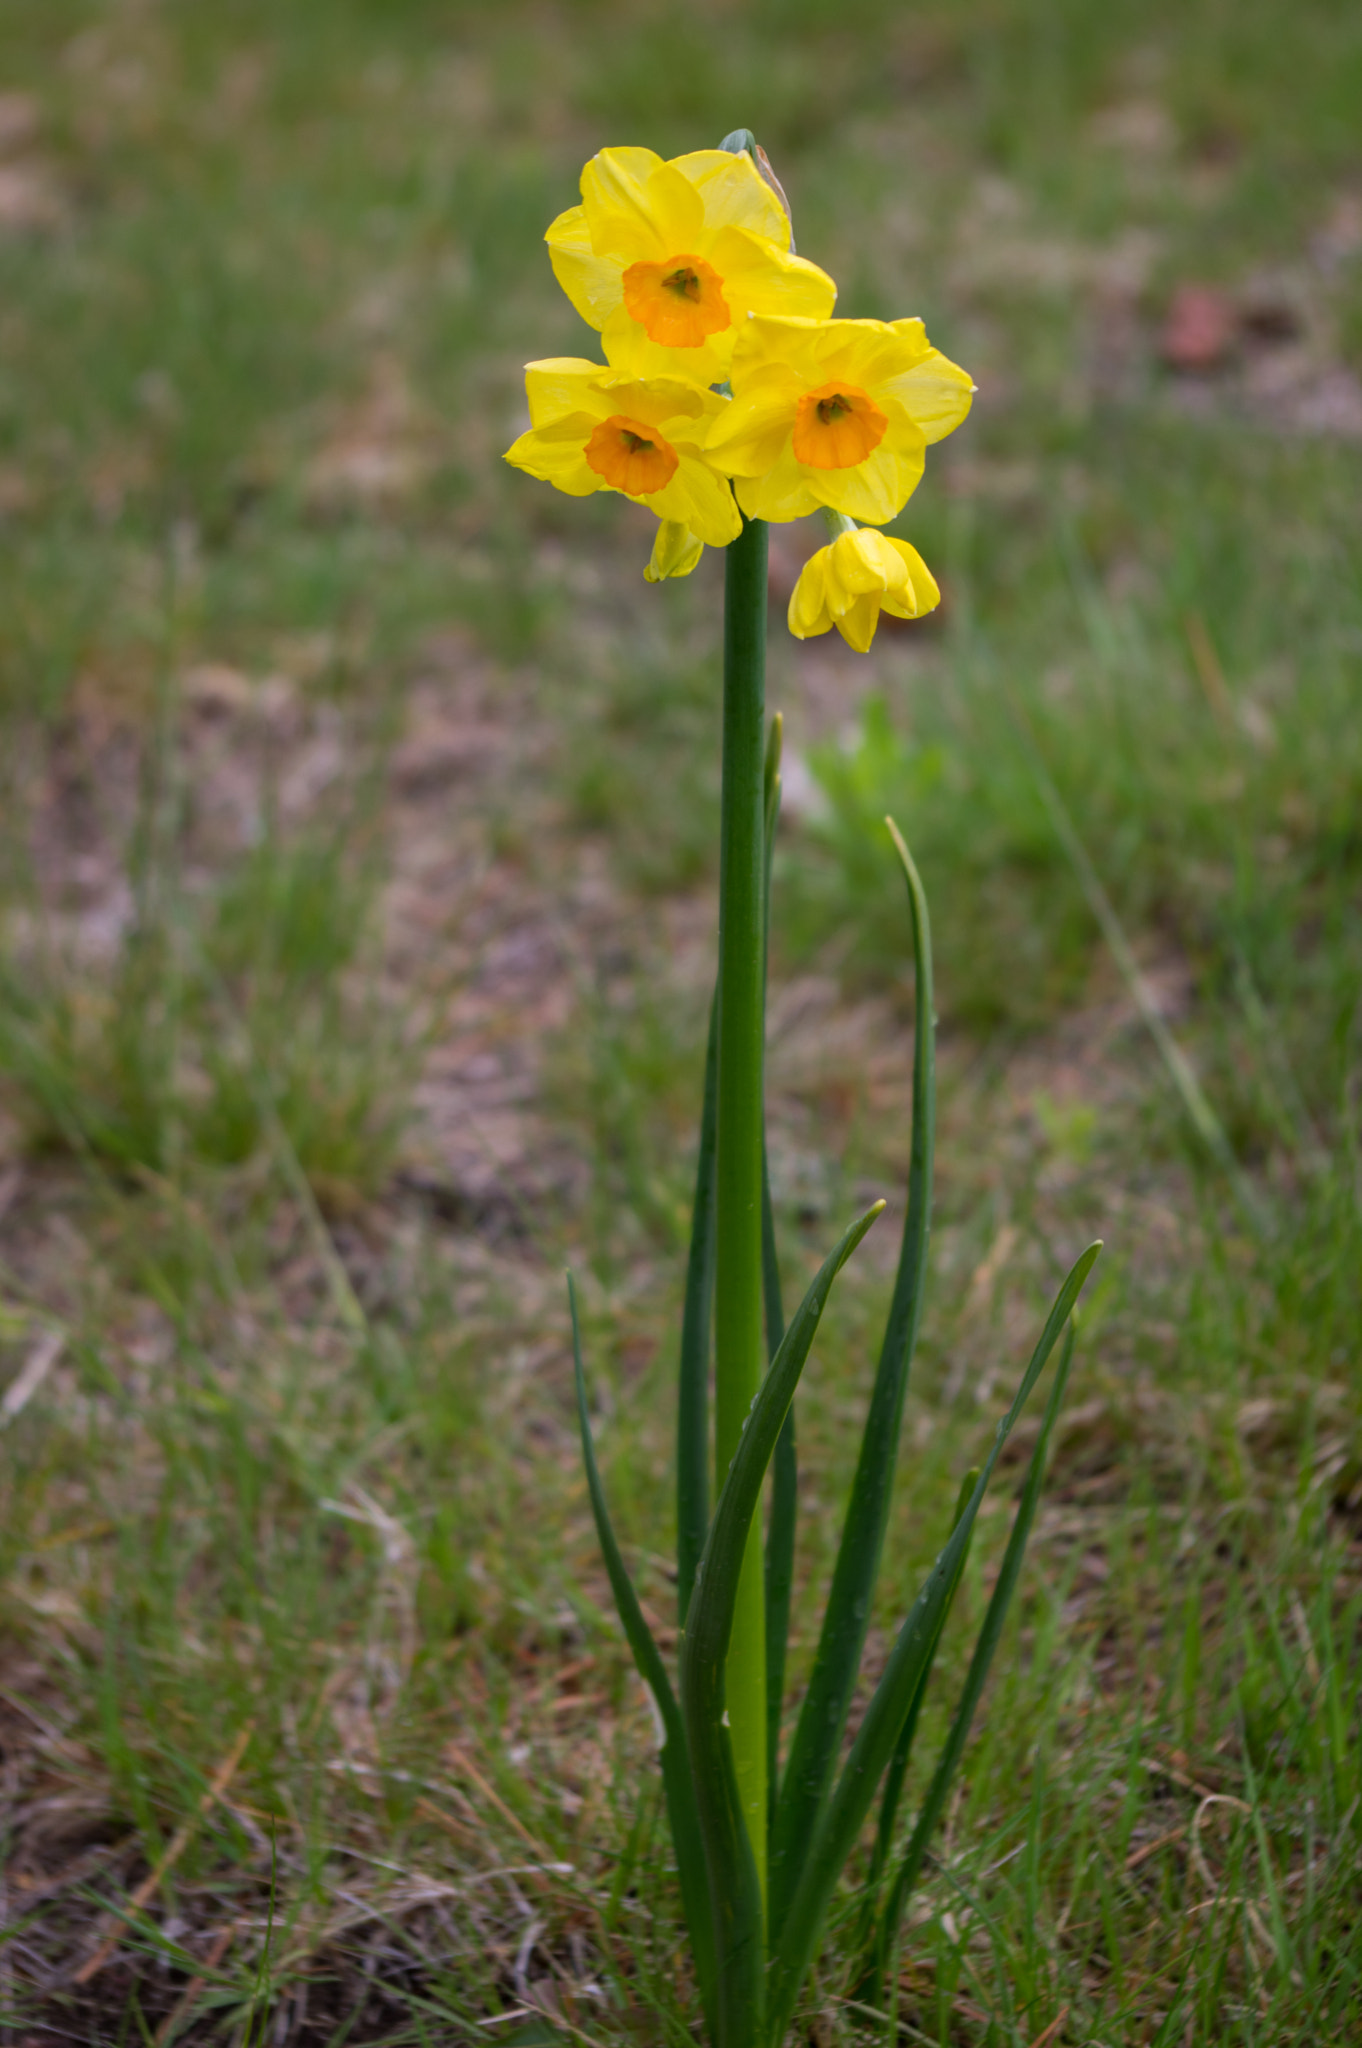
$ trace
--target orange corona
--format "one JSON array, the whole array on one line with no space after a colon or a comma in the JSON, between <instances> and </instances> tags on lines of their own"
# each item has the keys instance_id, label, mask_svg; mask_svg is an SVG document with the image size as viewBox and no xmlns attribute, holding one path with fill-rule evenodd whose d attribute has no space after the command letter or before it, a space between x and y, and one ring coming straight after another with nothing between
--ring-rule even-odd
<instances>
[{"instance_id":1,"label":"orange corona","mask_svg":"<svg viewBox=\"0 0 1362 2048\"><path fill-rule=\"evenodd\" d=\"M595 427L583 451L588 466L610 486L634 497L650 495L664 489L676 472L680 461L674 449L655 429L622 415L612 415Z\"/></svg>"},{"instance_id":2,"label":"orange corona","mask_svg":"<svg viewBox=\"0 0 1362 2048\"><path fill-rule=\"evenodd\" d=\"M660 262L636 262L624 272L622 279L623 302L631 318L642 326L651 341L668 348L698 348L712 335L730 328L732 321L719 274L709 263L696 256L682 254Z\"/></svg>"},{"instance_id":3,"label":"orange corona","mask_svg":"<svg viewBox=\"0 0 1362 2048\"><path fill-rule=\"evenodd\" d=\"M810 467L826 470L843 469L860 463L879 446L888 426L887 416L862 389L857 386L830 382L804 394L798 401L791 445L796 460Z\"/></svg>"}]
</instances>

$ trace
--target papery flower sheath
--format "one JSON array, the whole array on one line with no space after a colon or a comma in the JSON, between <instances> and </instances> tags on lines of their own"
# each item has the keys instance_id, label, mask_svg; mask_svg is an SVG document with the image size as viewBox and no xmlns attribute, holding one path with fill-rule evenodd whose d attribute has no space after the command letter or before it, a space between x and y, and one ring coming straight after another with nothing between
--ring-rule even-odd
<instances>
[{"instance_id":1,"label":"papery flower sheath","mask_svg":"<svg viewBox=\"0 0 1362 2048\"><path fill-rule=\"evenodd\" d=\"M724 380L737 338L752 311L826 319L835 304L836 286L823 270L790 252L790 222L775 192L765 183L749 156L718 149L694 152L668 162L645 148L609 148L594 156L581 174L582 204L560 215L546 233L555 275L581 316L600 333L611 365L636 375L680 374L706 385Z\"/></svg>"},{"instance_id":2,"label":"papery flower sheath","mask_svg":"<svg viewBox=\"0 0 1362 2048\"><path fill-rule=\"evenodd\" d=\"M571 495L584 496L600 490L616 490L648 506L662 520L677 523L702 543L722 548L738 536L742 524L729 483L708 461L703 446L711 423L727 400L677 377L633 378L583 359L555 358L526 365L526 387L532 426L506 453L507 462Z\"/></svg>"},{"instance_id":3,"label":"papery flower sheath","mask_svg":"<svg viewBox=\"0 0 1362 2048\"><path fill-rule=\"evenodd\" d=\"M802 639L825 633L835 626L847 643L858 652L869 651L882 611L903 620L919 617L939 604L940 590L919 554L909 543L868 528L853 528L819 551L805 564L788 607L788 626L794 636Z\"/></svg>"},{"instance_id":4,"label":"papery flower sheath","mask_svg":"<svg viewBox=\"0 0 1362 2048\"><path fill-rule=\"evenodd\" d=\"M884 524L899 513L923 474L926 447L952 431L967 415L974 387L968 374L929 344L921 321L817 320L756 315L747 321L735 345L730 374L733 402L715 417L706 448L714 464L734 478L738 501L746 517L788 522L825 506L851 517Z\"/></svg>"}]
</instances>

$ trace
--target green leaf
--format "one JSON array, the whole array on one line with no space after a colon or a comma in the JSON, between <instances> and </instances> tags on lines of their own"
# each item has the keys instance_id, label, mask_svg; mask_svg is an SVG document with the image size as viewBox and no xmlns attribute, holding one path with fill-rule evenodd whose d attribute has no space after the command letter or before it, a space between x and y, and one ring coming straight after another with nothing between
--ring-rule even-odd
<instances>
[{"instance_id":1,"label":"green leaf","mask_svg":"<svg viewBox=\"0 0 1362 2048\"><path fill-rule=\"evenodd\" d=\"M1076 1334L1071 1320L1001 1567L945 1745L884 1908L877 1939L877 1975L882 1980L908 1897L915 1885L959 1763L1018 1580L1045 1475L1046 1452L1068 1381Z\"/></svg>"},{"instance_id":2,"label":"green leaf","mask_svg":"<svg viewBox=\"0 0 1362 2048\"><path fill-rule=\"evenodd\" d=\"M598 1538L619 1617L637 1668L655 1706L662 1734L659 1756L685 1914L707 2026L712 2036L716 2009L716 1973L711 1910L702 1843L696 1820L696 1803L682 1719L667 1671L642 1611L615 1537L594 1452L587 1404L575 1283L567 1274L572 1327L577 1408L587 1482Z\"/></svg>"},{"instance_id":3,"label":"green leaf","mask_svg":"<svg viewBox=\"0 0 1362 2048\"><path fill-rule=\"evenodd\" d=\"M1065 1280L1007 1415L1000 1421L994 1442L963 1516L928 1576L900 1632L833 1793L821 1815L805 1859L802 1877L778 1935L774 1935L770 1988L771 2040L781 2039L816 1944L829 1897L856 1840L936 1642L956 1574L999 1455L1064 1326L1101 1248L1100 1240L1086 1248Z\"/></svg>"},{"instance_id":4,"label":"green leaf","mask_svg":"<svg viewBox=\"0 0 1362 2048\"><path fill-rule=\"evenodd\" d=\"M765 1558L765 1610L767 1677L768 1778L770 1814L773 1819L778 1781L780 1727L783 1704L797 1516L797 1464L795 1415L792 1403L778 1437L772 1465L772 1485ZM764 1149L762 1238L763 1282L768 1359L773 1361L785 1331L768 1162ZM771 720L765 762L765 942L769 958L770 908L774 843L781 798L780 766L783 740L783 718L778 712Z\"/></svg>"},{"instance_id":5,"label":"green leaf","mask_svg":"<svg viewBox=\"0 0 1362 2048\"><path fill-rule=\"evenodd\" d=\"M893 820L886 820L906 878L912 923L915 971L915 1037L909 1196L896 1281L818 1649L775 1808L770 1865L770 1919L773 1939L777 1937L799 1881L820 1811L825 1804L859 1668L886 1528L907 1383L921 1315L930 1224L935 1112L933 973L929 912L920 877Z\"/></svg>"},{"instance_id":6,"label":"green leaf","mask_svg":"<svg viewBox=\"0 0 1362 2048\"><path fill-rule=\"evenodd\" d=\"M718 1502L693 1591L681 1653L681 1695L700 1831L704 1844L713 1910L718 1994L718 2040L723 2048L746 2048L758 2038L764 1991L763 1911L757 1872L739 1798L724 1700L724 1676L745 1549L764 1478L836 1275L885 1205L879 1202L846 1231L804 1297L752 1404Z\"/></svg>"},{"instance_id":7,"label":"green leaf","mask_svg":"<svg viewBox=\"0 0 1362 2048\"><path fill-rule=\"evenodd\" d=\"M768 1730L768 1777L772 1818L775 1803L797 1518L797 1467L795 1413L792 1401L780 1431L772 1461L772 1483L765 1558L765 1592ZM768 1168L763 1162L763 1263L768 1357L773 1360L785 1333L777 1264Z\"/></svg>"},{"instance_id":8,"label":"green leaf","mask_svg":"<svg viewBox=\"0 0 1362 2048\"><path fill-rule=\"evenodd\" d=\"M684 1626L695 1574L704 1545L709 1519L708 1394L711 1314L714 1282L714 1238L718 988L711 1003L705 1068L703 1102L683 1314L678 1391L677 1456L677 1559L679 1623Z\"/></svg>"}]
</instances>

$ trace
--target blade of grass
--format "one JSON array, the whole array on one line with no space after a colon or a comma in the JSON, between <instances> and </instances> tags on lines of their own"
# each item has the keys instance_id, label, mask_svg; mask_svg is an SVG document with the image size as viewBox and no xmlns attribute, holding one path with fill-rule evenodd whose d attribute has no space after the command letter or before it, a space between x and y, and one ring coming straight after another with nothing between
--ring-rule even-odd
<instances>
[{"instance_id":1,"label":"blade of grass","mask_svg":"<svg viewBox=\"0 0 1362 2048\"><path fill-rule=\"evenodd\" d=\"M779 2040L788 2024L801 1983L812 1958L829 1897L859 1833L882 1774L891 1757L918 1684L934 1650L939 1625L955 1574L1001 1451L1057 1340L1102 1246L1099 1240L1085 1250L1066 1278L1008 1412L1000 1424L966 1511L925 1581L897 1639L835 1789L822 1814L804 1860L803 1874L778 1936L773 1939L770 1990L770 2039Z\"/></svg>"},{"instance_id":2,"label":"blade of grass","mask_svg":"<svg viewBox=\"0 0 1362 2048\"><path fill-rule=\"evenodd\" d=\"M690 1936L701 2000L711 2034L715 2010L715 1959L709 1896L684 1726L667 1671L642 1611L615 1537L594 1452L587 1404L575 1283L568 1274L577 1409L588 1488L599 1541L621 1624L641 1677L655 1705L663 1736L659 1754L684 1910Z\"/></svg>"},{"instance_id":3,"label":"blade of grass","mask_svg":"<svg viewBox=\"0 0 1362 2048\"><path fill-rule=\"evenodd\" d=\"M1024 710L1014 696L1010 699L1013 719L1027 753L1035 785L1055 831L1143 1022L1152 1036L1193 1128L1225 1175L1243 1213L1257 1234L1266 1236L1270 1221L1191 1065L1161 1013L1153 991L1138 964L1123 927L1092 860L1053 781Z\"/></svg>"},{"instance_id":4,"label":"blade of grass","mask_svg":"<svg viewBox=\"0 0 1362 2048\"><path fill-rule=\"evenodd\" d=\"M717 1966L719 2048L747 2048L759 2038L765 1978L762 1899L755 1862L741 1804L725 1701L725 1674L746 1548L767 1469L836 1274L885 1206L880 1201L847 1229L811 1284L748 1412L716 1509L697 1576L682 1647L681 1695L700 1830L704 1843L714 1917L714 1950Z\"/></svg>"},{"instance_id":5,"label":"blade of grass","mask_svg":"<svg viewBox=\"0 0 1362 2048\"><path fill-rule=\"evenodd\" d=\"M134 1915L141 1912L155 1894L163 1879L175 1866L194 1837L201 1823L229 1787L254 1732L255 1723L252 1719L241 1728L190 1816L179 1828L148 1874L131 1894L129 1912ZM71 1982L82 1987L104 1968L118 1948L118 1935L105 1938L74 1974Z\"/></svg>"},{"instance_id":6,"label":"blade of grass","mask_svg":"<svg viewBox=\"0 0 1362 2048\"><path fill-rule=\"evenodd\" d=\"M1046 1453L1069 1377L1076 1333L1071 1319L1005 1554L948 1736L906 1850L886 1900L877 1939L878 1975L886 1970L907 1899L915 1885L957 1769L1014 1594L1044 1480Z\"/></svg>"},{"instance_id":7,"label":"blade of grass","mask_svg":"<svg viewBox=\"0 0 1362 2048\"><path fill-rule=\"evenodd\" d=\"M920 877L896 825L885 820L905 875L912 923L915 977L915 1034L911 1148L908 1201L896 1281L815 1662L776 1803L771 1852L770 1913L773 1942L800 1881L805 1856L826 1799L858 1671L886 1527L907 1382L921 1316L930 1225L935 1113L933 973L929 911Z\"/></svg>"}]
</instances>

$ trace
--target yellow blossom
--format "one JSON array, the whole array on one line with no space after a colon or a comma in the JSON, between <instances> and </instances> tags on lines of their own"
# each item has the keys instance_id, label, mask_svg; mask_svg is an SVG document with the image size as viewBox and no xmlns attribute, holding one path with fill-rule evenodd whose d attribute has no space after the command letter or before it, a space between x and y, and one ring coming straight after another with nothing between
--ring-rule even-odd
<instances>
[{"instance_id":1,"label":"yellow blossom","mask_svg":"<svg viewBox=\"0 0 1362 2048\"><path fill-rule=\"evenodd\" d=\"M635 375L680 374L707 385L724 380L737 338L751 311L827 318L835 303L836 285L817 266L790 253L789 217L746 153L704 149L666 162L649 149L628 147L602 150L585 166L580 183L584 202L555 219L546 236L556 277L583 319L602 332L605 354L613 366Z\"/></svg>"},{"instance_id":2,"label":"yellow blossom","mask_svg":"<svg viewBox=\"0 0 1362 2048\"><path fill-rule=\"evenodd\" d=\"M689 575L698 564L703 553L703 543L684 525L677 521L665 519L660 522L649 563L645 569L645 580L651 583Z\"/></svg>"},{"instance_id":3,"label":"yellow blossom","mask_svg":"<svg viewBox=\"0 0 1362 2048\"><path fill-rule=\"evenodd\" d=\"M921 320L816 320L758 315L749 320L737 340L730 370L733 402L716 416L707 447L716 466L735 478L737 499L747 517L786 522L826 506L849 517L884 523L896 516L922 477L926 446L954 430L969 411L973 386L968 374L929 344Z\"/></svg>"},{"instance_id":4,"label":"yellow blossom","mask_svg":"<svg viewBox=\"0 0 1362 2048\"><path fill-rule=\"evenodd\" d=\"M819 551L805 565L789 604L788 621L790 632L801 639L825 633L834 625L851 648L864 653L871 647L881 611L899 618L914 618L931 610L939 603L940 590L916 550L903 541L866 528L853 528Z\"/></svg>"},{"instance_id":5,"label":"yellow blossom","mask_svg":"<svg viewBox=\"0 0 1362 2048\"><path fill-rule=\"evenodd\" d=\"M584 496L603 489L617 490L647 505L660 519L685 527L701 543L724 547L742 531L740 517L728 482L710 464L703 450L707 430L727 400L682 379L671 377L634 378L583 359L556 358L526 365L526 386L532 427L505 453L507 462L571 495Z\"/></svg>"}]
</instances>

